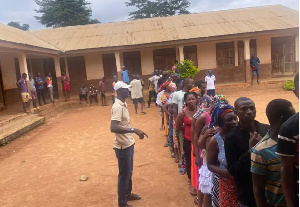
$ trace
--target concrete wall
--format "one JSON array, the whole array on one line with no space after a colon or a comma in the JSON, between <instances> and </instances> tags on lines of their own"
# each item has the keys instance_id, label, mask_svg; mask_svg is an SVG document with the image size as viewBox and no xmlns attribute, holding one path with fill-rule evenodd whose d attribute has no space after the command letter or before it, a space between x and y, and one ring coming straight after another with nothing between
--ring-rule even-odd
<instances>
[{"instance_id":1,"label":"concrete wall","mask_svg":"<svg viewBox=\"0 0 300 207\"><path fill-rule=\"evenodd\" d=\"M153 71L154 73L154 69L153 54L153 49L143 49L139 52L141 52L141 65L142 75L150 75Z\"/></svg>"},{"instance_id":2,"label":"concrete wall","mask_svg":"<svg viewBox=\"0 0 300 207\"><path fill-rule=\"evenodd\" d=\"M216 67L216 43L212 42L207 42L209 43L201 43L197 45L198 67L202 70L209 69L215 69Z\"/></svg>"},{"instance_id":3,"label":"concrete wall","mask_svg":"<svg viewBox=\"0 0 300 207\"><path fill-rule=\"evenodd\" d=\"M89 53L84 56L85 59L86 69L87 80L101 79L104 75L103 64L102 59L102 55L99 53Z\"/></svg>"},{"instance_id":4,"label":"concrete wall","mask_svg":"<svg viewBox=\"0 0 300 207\"><path fill-rule=\"evenodd\" d=\"M267 37L262 37L256 38L257 56L258 57L259 57L261 64L270 64L271 62L271 37L269 36L265 36Z\"/></svg>"},{"instance_id":5,"label":"concrete wall","mask_svg":"<svg viewBox=\"0 0 300 207\"><path fill-rule=\"evenodd\" d=\"M5 55L5 54L0 56L0 61L2 73L3 83L3 88L4 90L13 89L17 88L16 83L17 82L15 65L14 60L14 56L10 55Z\"/></svg>"}]
</instances>

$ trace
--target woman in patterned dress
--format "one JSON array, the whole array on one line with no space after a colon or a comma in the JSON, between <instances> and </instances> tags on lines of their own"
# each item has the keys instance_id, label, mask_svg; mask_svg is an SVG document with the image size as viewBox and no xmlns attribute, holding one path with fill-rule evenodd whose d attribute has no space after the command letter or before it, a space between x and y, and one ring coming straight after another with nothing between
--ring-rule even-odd
<instances>
[{"instance_id":1,"label":"woman in patterned dress","mask_svg":"<svg viewBox=\"0 0 300 207\"><path fill-rule=\"evenodd\" d=\"M208 143L207 150L207 161L208 169L212 172L219 175L219 201L221 207L238 207L238 203L237 190L236 185L233 178L227 170L227 165L225 157L224 141L226 136L237 124L237 117L232 106L228 104L220 104L215 106L212 112L211 117L210 127L216 126L220 126L220 132L213 136Z\"/></svg>"}]
</instances>

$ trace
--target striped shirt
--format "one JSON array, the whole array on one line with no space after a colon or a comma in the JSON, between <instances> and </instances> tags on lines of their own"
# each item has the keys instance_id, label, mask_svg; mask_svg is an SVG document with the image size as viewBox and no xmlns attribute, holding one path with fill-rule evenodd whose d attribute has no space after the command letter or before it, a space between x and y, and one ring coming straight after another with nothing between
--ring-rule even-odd
<instances>
[{"instance_id":1,"label":"striped shirt","mask_svg":"<svg viewBox=\"0 0 300 207\"><path fill-rule=\"evenodd\" d=\"M278 144L276 153L281 156L289 156L294 157L294 163L295 167L294 168L294 183L296 199L296 206L299 206L299 113L297 113L289 119L281 126L280 131L278 137Z\"/></svg>"},{"instance_id":2,"label":"striped shirt","mask_svg":"<svg viewBox=\"0 0 300 207\"><path fill-rule=\"evenodd\" d=\"M276 154L277 143L269 137L269 131L264 138L259 142L257 144L254 148L251 149L251 172L257 174L266 176L265 196L267 200L268 206L286 206L286 202L285 200L281 183L281 177L280 170L281 168L279 155Z\"/></svg>"}]
</instances>

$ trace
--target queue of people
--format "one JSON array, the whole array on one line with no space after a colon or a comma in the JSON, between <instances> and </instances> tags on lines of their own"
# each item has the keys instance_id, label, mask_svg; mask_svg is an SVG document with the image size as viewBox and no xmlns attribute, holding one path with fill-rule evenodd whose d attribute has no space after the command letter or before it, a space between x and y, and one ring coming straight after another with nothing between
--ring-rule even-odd
<instances>
[{"instance_id":1,"label":"queue of people","mask_svg":"<svg viewBox=\"0 0 300 207\"><path fill-rule=\"evenodd\" d=\"M299 146L299 113L296 113L290 101L283 99L272 100L266 107L266 113L269 123L261 123L255 120L256 114L256 109L254 101L246 97L241 97L231 104L224 95L215 95L214 83L216 79L210 70L204 81L197 81L195 84L193 79L185 78L176 85L173 80L166 72L160 76L156 70L149 80L151 84L148 107L152 98L156 96L156 104L160 109L162 115L161 128L166 139L165 147L169 147L171 156L178 165L180 174L187 175L189 192L194 197L194 202L200 207L220 206L225 207L282 206L299 206L298 160ZM299 99L299 73L295 77L295 94ZM209 84L209 95L206 94L206 88Z\"/></svg>"},{"instance_id":2,"label":"queue of people","mask_svg":"<svg viewBox=\"0 0 300 207\"><path fill-rule=\"evenodd\" d=\"M23 73L20 79L16 84L20 90L21 96L22 97L23 109L25 113L31 113L30 106L31 101L32 103L34 113L40 109L37 105L37 101L38 102L40 107L41 106L48 104L46 101L45 95L48 91L50 102L54 104L55 103L53 95L53 91L54 89L53 85L53 81L51 72L49 72L45 78L45 79L42 78L40 73L38 72L36 77L34 79L31 73L28 74L29 78L29 90L28 90L26 82L27 77L27 73ZM69 95L68 95L70 91L69 80L68 76L63 73L61 78L62 84L64 87L64 91L66 95L66 100L69 99Z\"/></svg>"}]
</instances>

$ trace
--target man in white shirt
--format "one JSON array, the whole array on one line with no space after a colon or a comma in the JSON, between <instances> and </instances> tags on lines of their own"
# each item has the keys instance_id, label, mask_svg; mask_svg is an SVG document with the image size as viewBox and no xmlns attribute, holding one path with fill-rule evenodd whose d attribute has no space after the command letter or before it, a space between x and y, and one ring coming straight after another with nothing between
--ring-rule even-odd
<instances>
[{"instance_id":1,"label":"man in white shirt","mask_svg":"<svg viewBox=\"0 0 300 207\"><path fill-rule=\"evenodd\" d=\"M213 96L214 98L215 94L215 83L216 79L214 75L213 74L212 70L210 70L209 69L208 74L205 78L205 81L207 85L207 95L209 96Z\"/></svg>"},{"instance_id":2,"label":"man in white shirt","mask_svg":"<svg viewBox=\"0 0 300 207\"><path fill-rule=\"evenodd\" d=\"M142 84L140 80L138 80L136 75L133 75L133 79L130 83L131 87L131 98L132 98L135 109L135 113L137 114L138 103L140 103L141 108L141 112L142 114L146 114L147 113L143 111L144 105L143 101Z\"/></svg>"},{"instance_id":3,"label":"man in white shirt","mask_svg":"<svg viewBox=\"0 0 300 207\"><path fill-rule=\"evenodd\" d=\"M159 78L160 78L158 70L155 70L154 75L149 79L155 86L155 90L157 94L158 87L159 87L157 83L158 83Z\"/></svg>"}]
</instances>

